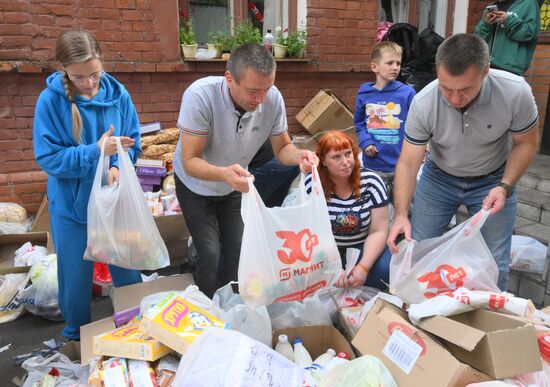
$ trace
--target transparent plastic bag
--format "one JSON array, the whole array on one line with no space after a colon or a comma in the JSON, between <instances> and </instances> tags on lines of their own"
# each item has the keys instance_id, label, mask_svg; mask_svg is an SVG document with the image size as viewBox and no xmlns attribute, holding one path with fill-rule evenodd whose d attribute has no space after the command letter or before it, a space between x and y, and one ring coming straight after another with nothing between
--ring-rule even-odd
<instances>
[{"instance_id":1,"label":"transparent plastic bag","mask_svg":"<svg viewBox=\"0 0 550 387\"><path fill-rule=\"evenodd\" d=\"M276 330L293 327L320 325L332 325L332 321L330 315L325 309L317 294L300 301L296 301L284 302L267 305L267 310L271 319L272 329Z\"/></svg>"},{"instance_id":2,"label":"transparent plastic bag","mask_svg":"<svg viewBox=\"0 0 550 387\"><path fill-rule=\"evenodd\" d=\"M511 244L510 265L510 269L520 271L539 274L543 273L547 252L547 247L540 242L530 237L515 235L513 235Z\"/></svg>"},{"instance_id":3,"label":"transparent plastic bag","mask_svg":"<svg viewBox=\"0 0 550 387\"><path fill-rule=\"evenodd\" d=\"M377 357L370 355L364 355L347 363L338 365L332 369L322 381L319 387L346 387L350 386L373 387L396 387L398 386L390 372L385 366Z\"/></svg>"},{"instance_id":4,"label":"transparent plastic bag","mask_svg":"<svg viewBox=\"0 0 550 387\"><path fill-rule=\"evenodd\" d=\"M454 291L462 287L473 290L483 290L501 292L497 286L498 274L498 268L492 255L484 240L480 230L489 215L489 211L481 210L472 217L440 237L427 239L419 242L403 240L399 245L399 252L392 256L390 267L390 289L407 304L419 303L434 297L439 294Z\"/></svg>"},{"instance_id":5,"label":"transparent plastic bag","mask_svg":"<svg viewBox=\"0 0 550 387\"><path fill-rule=\"evenodd\" d=\"M241 209L244 226L238 273L238 279L241 296L246 303L252 306L266 305L280 302L301 300L322 288L333 284L342 272L340 256L332 232L326 203L317 170L314 167L312 175L312 191L309 196L306 192L304 178L302 174L296 201L292 206L267 208L250 179L249 184L249 192L243 194Z\"/></svg>"},{"instance_id":6,"label":"transparent plastic bag","mask_svg":"<svg viewBox=\"0 0 550 387\"><path fill-rule=\"evenodd\" d=\"M31 284L20 291L21 302L25 305L25 309L31 313L54 321L59 321L63 320L58 301L57 259L56 254L51 254L34 263L29 273L31 278Z\"/></svg>"},{"instance_id":7,"label":"transparent plastic bag","mask_svg":"<svg viewBox=\"0 0 550 387\"><path fill-rule=\"evenodd\" d=\"M20 289L24 287L28 282L30 277L30 273L20 273L18 274L12 274L0 275L0 323L12 321L19 317L25 310L20 298Z\"/></svg>"},{"instance_id":8,"label":"transparent plastic bag","mask_svg":"<svg viewBox=\"0 0 550 387\"><path fill-rule=\"evenodd\" d=\"M220 318L227 323L229 323L231 329L242 333L268 346L271 346L272 338L272 328L271 321L266 306L260 306L256 308L251 307L245 304L240 295L233 290L233 285L238 284L235 282L231 282L216 291L213 296L214 303L220 308L221 312Z\"/></svg>"},{"instance_id":9,"label":"transparent plastic bag","mask_svg":"<svg viewBox=\"0 0 550 387\"><path fill-rule=\"evenodd\" d=\"M84 255L84 259L110 264L125 268L143 270L155 270L169 265L169 257L167 249L144 199L143 193L133 166L128 154L123 148L118 137L116 137L119 162L119 183L112 186L106 186L107 169L109 164L109 158L104 155L103 145L94 180L88 205L88 244Z\"/></svg>"}]
</instances>

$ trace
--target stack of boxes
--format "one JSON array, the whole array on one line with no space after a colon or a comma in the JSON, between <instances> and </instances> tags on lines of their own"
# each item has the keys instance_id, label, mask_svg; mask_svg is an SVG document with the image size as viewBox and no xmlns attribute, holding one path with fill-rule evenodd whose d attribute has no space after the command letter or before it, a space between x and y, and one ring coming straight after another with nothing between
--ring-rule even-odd
<instances>
[{"instance_id":1,"label":"stack of boxes","mask_svg":"<svg viewBox=\"0 0 550 387\"><path fill-rule=\"evenodd\" d=\"M167 171L163 161L161 160L152 160L138 159L136 166L136 171L141 187L144 192L154 192L154 188L156 187L160 189L160 186L162 182L162 178L166 175Z\"/></svg>"}]
</instances>

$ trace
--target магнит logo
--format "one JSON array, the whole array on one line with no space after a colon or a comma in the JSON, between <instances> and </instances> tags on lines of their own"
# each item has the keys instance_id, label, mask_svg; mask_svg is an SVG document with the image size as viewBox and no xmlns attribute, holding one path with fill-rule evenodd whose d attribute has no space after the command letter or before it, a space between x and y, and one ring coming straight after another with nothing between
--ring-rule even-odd
<instances>
[{"instance_id":1,"label":"\u043c\u0430\u0433\u043d\u0438\u0442 logo","mask_svg":"<svg viewBox=\"0 0 550 387\"><path fill-rule=\"evenodd\" d=\"M289 252L282 250L277 250L278 259L284 264L292 264L299 260L303 262L310 262L313 248L320 243L316 234L312 234L309 229L303 229L297 233L290 231L277 231L276 236L284 240L282 247L290 250ZM303 252L307 252L307 255Z\"/></svg>"}]
</instances>

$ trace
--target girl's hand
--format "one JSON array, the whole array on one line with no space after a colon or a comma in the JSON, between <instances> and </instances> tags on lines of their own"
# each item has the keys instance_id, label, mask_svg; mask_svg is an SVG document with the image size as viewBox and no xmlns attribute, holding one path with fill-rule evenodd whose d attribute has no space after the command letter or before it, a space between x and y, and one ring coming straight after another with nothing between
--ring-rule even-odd
<instances>
[{"instance_id":1,"label":"girl's hand","mask_svg":"<svg viewBox=\"0 0 550 387\"><path fill-rule=\"evenodd\" d=\"M119 181L119 169L116 167L111 167L108 172L108 182L109 186L111 186L115 183L118 183Z\"/></svg>"},{"instance_id":2,"label":"girl's hand","mask_svg":"<svg viewBox=\"0 0 550 387\"><path fill-rule=\"evenodd\" d=\"M347 278L346 272L343 269L342 271L339 278L334 285L336 287L341 288L345 288L349 287L349 282Z\"/></svg>"},{"instance_id":3,"label":"girl's hand","mask_svg":"<svg viewBox=\"0 0 550 387\"><path fill-rule=\"evenodd\" d=\"M111 124L109 130L103 134L97 144L98 144L100 151L104 142L105 144L105 155L111 155L117 153L117 148L116 137L112 135L114 131L114 126ZM122 146L127 152L129 148L134 147L135 140L129 137L123 136L119 137Z\"/></svg>"}]
</instances>

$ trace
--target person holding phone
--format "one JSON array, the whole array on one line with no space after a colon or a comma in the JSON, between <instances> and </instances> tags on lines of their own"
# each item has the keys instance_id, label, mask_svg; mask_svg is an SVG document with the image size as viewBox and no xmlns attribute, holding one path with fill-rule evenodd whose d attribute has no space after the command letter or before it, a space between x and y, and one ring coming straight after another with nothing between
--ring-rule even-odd
<instances>
[{"instance_id":1,"label":"person holding phone","mask_svg":"<svg viewBox=\"0 0 550 387\"><path fill-rule=\"evenodd\" d=\"M537 0L497 0L485 8L481 19L474 32L487 42L490 50L491 68L505 70L523 76L529 67L536 47L540 26L540 10Z\"/></svg>"}]
</instances>

